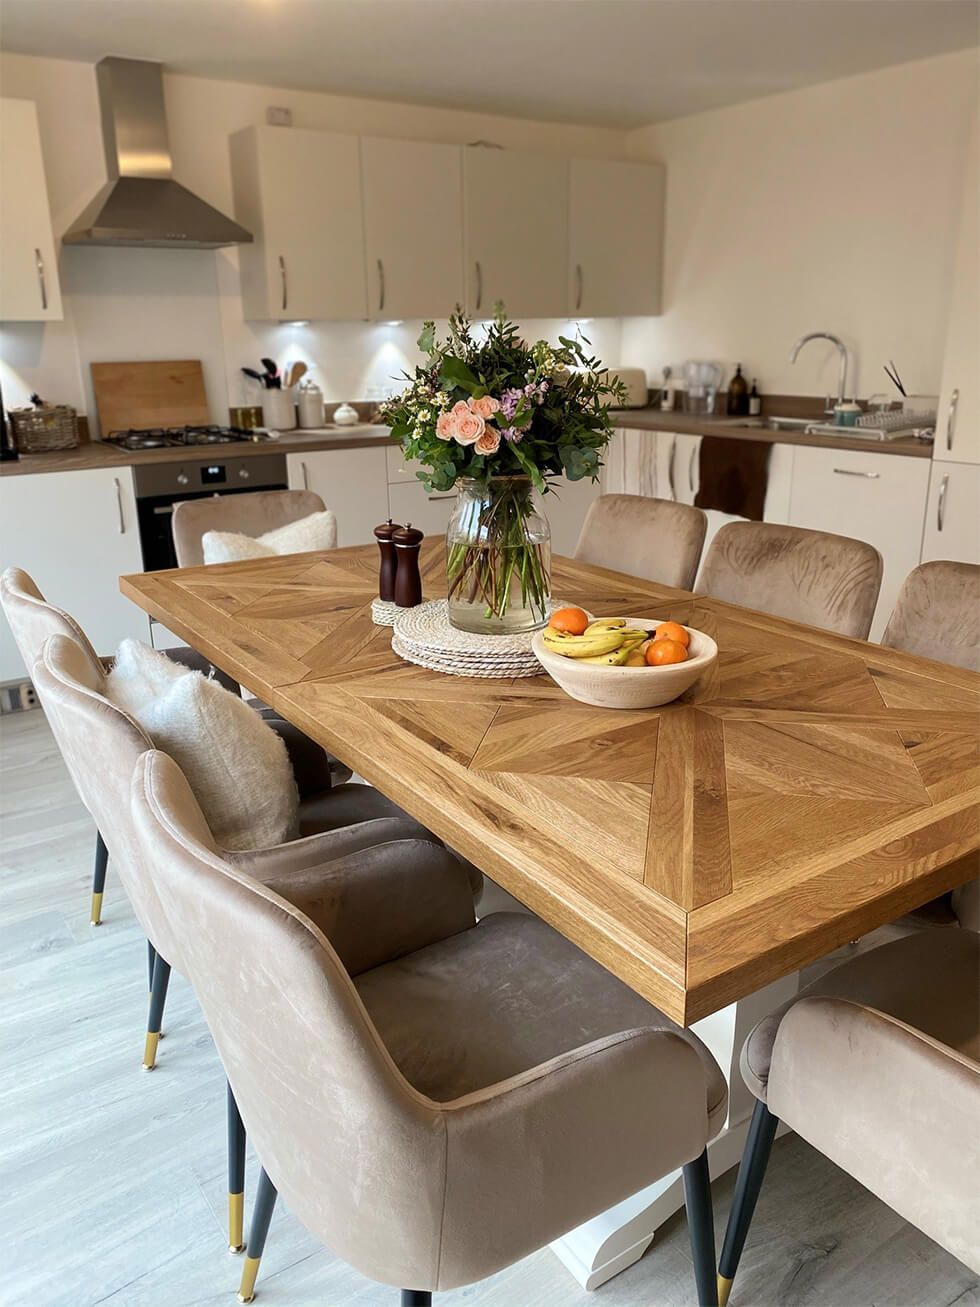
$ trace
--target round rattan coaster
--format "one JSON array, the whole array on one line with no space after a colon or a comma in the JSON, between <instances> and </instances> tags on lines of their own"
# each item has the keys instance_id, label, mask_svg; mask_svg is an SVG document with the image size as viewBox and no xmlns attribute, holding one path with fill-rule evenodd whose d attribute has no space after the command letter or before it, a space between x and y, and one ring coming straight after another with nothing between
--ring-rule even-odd
<instances>
[{"instance_id":1,"label":"round rattan coaster","mask_svg":"<svg viewBox=\"0 0 980 1307\"><path fill-rule=\"evenodd\" d=\"M382 626L393 626L396 618L399 614L408 610L401 609L393 602L375 598L371 604L371 614L373 623Z\"/></svg>"},{"instance_id":2,"label":"round rattan coaster","mask_svg":"<svg viewBox=\"0 0 980 1307\"><path fill-rule=\"evenodd\" d=\"M543 670L531 650L531 633L494 636L460 631L449 624L447 601L435 600L400 612L394 622L392 649L407 661L447 674L507 679L515 677L540 675Z\"/></svg>"}]
</instances>

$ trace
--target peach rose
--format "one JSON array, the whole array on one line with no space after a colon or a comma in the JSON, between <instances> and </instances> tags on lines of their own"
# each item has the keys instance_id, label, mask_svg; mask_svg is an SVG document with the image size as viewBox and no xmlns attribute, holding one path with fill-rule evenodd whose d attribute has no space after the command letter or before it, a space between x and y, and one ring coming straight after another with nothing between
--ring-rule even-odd
<instances>
[{"instance_id":1,"label":"peach rose","mask_svg":"<svg viewBox=\"0 0 980 1307\"><path fill-rule=\"evenodd\" d=\"M501 442L501 436L498 432L490 428L486 428L476 441L474 445L474 453L487 456L495 454L498 450Z\"/></svg>"},{"instance_id":2,"label":"peach rose","mask_svg":"<svg viewBox=\"0 0 980 1307\"><path fill-rule=\"evenodd\" d=\"M485 423L483 418L477 414L471 412L467 409L455 419L456 425L456 440L464 446L473 445L485 433Z\"/></svg>"},{"instance_id":3,"label":"peach rose","mask_svg":"<svg viewBox=\"0 0 980 1307\"><path fill-rule=\"evenodd\" d=\"M500 410L501 404L497 399L489 395L486 395L479 398L469 400L469 406L471 410L486 420L490 418Z\"/></svg>"},{"instance_id":4,"label":"peach rose","mask_svg":"<svg viewBox=\"0 0 980 1307\"><path fill-rule=\"evenodd\" d=\"M467 401L460 400L455 403L450 411L455 415L460 416L471 412Z\"/></svg>"},{"instance_id":5,"label":"peach rose","mask_svg":"<svg viewBox=\"0 0 980 1307\"><path fill-rule=\"evenodd\" d=\"M453 413L445 412L440 415L436 424L436 436L446 442L456 437L456 417Z\"/></svg>"}]
</instances>

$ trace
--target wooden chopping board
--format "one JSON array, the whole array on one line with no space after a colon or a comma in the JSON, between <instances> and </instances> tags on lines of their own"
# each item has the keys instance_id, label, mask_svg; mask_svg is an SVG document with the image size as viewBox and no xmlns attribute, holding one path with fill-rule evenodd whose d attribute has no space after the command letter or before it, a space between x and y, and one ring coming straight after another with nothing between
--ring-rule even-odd
<instances>
[{"instance_id":1,"label":"wooden chopping board","mask_svg":"<svg viewBox=\"0 0 980 1307\"><path fill-rule=\"evenodd\" d=\"M208 424L210 420L201 360L172 360L166 361L118 362L91 363L91 368L100 429L103 436L114 430Z\"/></svg>"}]
</instances>

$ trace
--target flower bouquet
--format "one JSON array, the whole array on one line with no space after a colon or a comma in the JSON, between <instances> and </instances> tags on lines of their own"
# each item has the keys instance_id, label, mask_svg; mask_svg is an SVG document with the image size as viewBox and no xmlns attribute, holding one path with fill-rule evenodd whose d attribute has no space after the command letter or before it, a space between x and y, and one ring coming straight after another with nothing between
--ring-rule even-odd
<instances>
[{"instance_id":1,"label":"flower bouquet","mask_svg":"<svg viewBox=\"0 0 980 1307\"><path fill-rule=\"evenodd\" d=\"M550 531L536 497L554 492L559 477L597 479L602 453L612 434L609 407L625 398L620 382L599 377L601 364L585 352L586 340L560 337L557 347L541 340L529 346L499 311L482 340L475 339L469 319L458 312L450 318L447 340L438 343L433 322L426 322L418 343L425 357L402 394L384 404L381 415L408 458L422 465L417 475L429 491L446 491L459 484L459 500L447 533L449 620L462 629L491 633L509 633L546 624L550 597Z\"/></svg>"}]
</instances>

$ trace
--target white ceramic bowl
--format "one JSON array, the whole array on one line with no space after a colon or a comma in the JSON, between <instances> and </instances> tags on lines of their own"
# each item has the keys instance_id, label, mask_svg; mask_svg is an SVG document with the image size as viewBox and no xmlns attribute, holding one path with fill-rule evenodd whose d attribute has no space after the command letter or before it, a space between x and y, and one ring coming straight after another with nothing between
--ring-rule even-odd
<instances>
[{"instance_id":1,"label":"white ceramic bowl","mask_svg":"<svg viewBox=\"0 0 980 1307\"><path fill-rule=\"evenodd\" d=\"M590 665L579 660L553 653L545 647L542 630L532 636L532 649L538 660L562 689L572 698L592 705L615 709L640 709L657 707L676 699L693 685L718 656L718 647L714 640L702 632L685 627L690 636L689 657L686 662L654 667L633 668ZM629 618L627 625L654 630L664 619Z\"/></svg>"}]
</instances>

